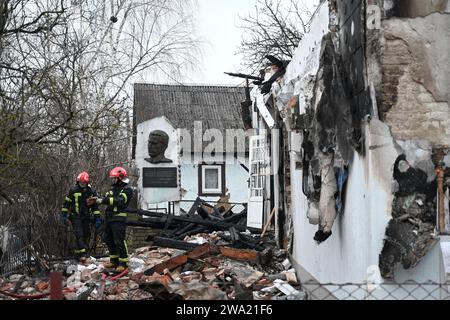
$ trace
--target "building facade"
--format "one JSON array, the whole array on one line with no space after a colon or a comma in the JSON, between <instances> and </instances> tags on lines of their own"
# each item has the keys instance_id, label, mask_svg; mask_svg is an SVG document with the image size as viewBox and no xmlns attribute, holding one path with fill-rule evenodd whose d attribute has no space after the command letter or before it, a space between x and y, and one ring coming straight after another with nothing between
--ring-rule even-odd
<instances>
[{"instance_id":1,"label":"building facade","mask_svg":"<svg viewBox=\"0 0 450 320\"><path fill-rule=\"evenodd\" d=\"M255 136L263 136L268 151L267 162L271 169L270 182L265 187L263 200L268 203L264 218L274 208L278 243L290 252L300 279L304 281L312 280L322 283L365 283L369 281L398 283L406 280L445 282L448 269L446 254L448 227L448 193L450 130L450 107L449 102L450 62L447 49L450 38L450 1L400 1L388 0L340 1L321 1L310 23L310 31L303 37L292 60L286 65L273 65L267 69L266 80L281 69L283 75L272 83L267 93L261 88L253 90Z\"/></svg>"},{"instance_id":2,"label":"building facade","mask_svg":"<svg viewBox=\"0 0 450 320\"><path fill-rule=\"evenodd\" d=\"M139 171L139 203L141 208L145 209L180 212L187 212L198 196L208 202L214 203L219 200L239 204L246 203L248 198L248 151L245 145L246 136L241 121L240 103L245 97L245 92L243 87L145 84L134 84L134 127L136 139L133 143L133 156ZM169 142L165 151L166 162L151 163L150 156L151 151L148 145L149 135L156 130L165 131L169 137ZM152 185L152 181L159 180L156 176L165 170L169 174L172 167L174 174L174 185ZM144 181L147 173L149 182ZM175 206L170 209L169 202Z\"/></svg>"}]
</instances>

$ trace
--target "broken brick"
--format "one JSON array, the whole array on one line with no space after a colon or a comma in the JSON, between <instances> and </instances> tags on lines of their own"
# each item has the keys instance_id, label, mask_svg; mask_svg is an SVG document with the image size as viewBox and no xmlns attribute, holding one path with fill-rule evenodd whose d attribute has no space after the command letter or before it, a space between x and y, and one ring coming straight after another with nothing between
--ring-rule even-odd
<instances>
[{"instance_id":1,"label":"broken brick","mask_svg":"<svg viewBox=\"0 0 450 320\"><path fill-rule=\"evenodd\" d=\"M42 281L38 282L35 286L36 290L39 291L44 291L49 288L49 283L47 282Z\"/></svg>"}]
</instances>

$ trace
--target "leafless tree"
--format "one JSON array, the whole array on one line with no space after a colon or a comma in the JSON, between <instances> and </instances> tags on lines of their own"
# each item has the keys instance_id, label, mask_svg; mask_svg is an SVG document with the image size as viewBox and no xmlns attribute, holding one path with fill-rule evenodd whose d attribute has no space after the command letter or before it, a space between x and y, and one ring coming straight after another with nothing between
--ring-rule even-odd
<instances>
[{"instance_id":1,"label":"leafless tree","mask_svg":"<svg viewBox=\"0 0 450 320\"><path fill-rule=\"evenodd\" d=\"M242 66L251 72L255 72L262 68L264 64L266 55L272 55L282 60L288 60L293 57L294 52L303 36L309 30L309 21L312 14L307 7L303 5L301 0L257 0L255 6L255 12L245 17L241 17L241 27L245 31L241 42L241 46L238 52L242 54L244 62Z\"/></svg>"},{"instance_id":2,"label":"leafless tree","mask_svg":"<svg viewBox=\"0 0 450 320\"><path fill-rule=\"evenodd\" d=\"M130 115L132 82L163 72L173 77L181 73L182 69L194 63L199 43L194 39L191 1L181 0L111 0L100 1L88 0L0 0L0 205L21 205L26 202L28 217L57 215L59 206L78 172L88 170L100 191L112 165L127 164L131 137Z\"/></svg>"}]
</instances>

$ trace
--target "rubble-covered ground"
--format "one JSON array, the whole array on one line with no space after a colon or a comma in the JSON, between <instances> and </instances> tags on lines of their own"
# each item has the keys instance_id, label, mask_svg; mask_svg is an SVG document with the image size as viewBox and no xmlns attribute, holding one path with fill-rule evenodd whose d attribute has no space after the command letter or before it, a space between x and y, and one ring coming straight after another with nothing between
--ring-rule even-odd
<instances>
[{"instance_id":1,"label":"rubble-covered ground","mask_svg":"<svg viewBox=\"0 0 450 320\"><path fill-rule=\"evenodd\" d=\"M295 272L292 268L285 251L274 247L267 247L264 254L266 258L255 261L249 258L255 252L259 257L262 253L250 250L236 249L227 248L221 237L229 236L227 232L215 232L208 234L199 234L184 238L185 242L199 245L205 243L225 251L202 252L200 258L194 258L186 251L165 247L149 246L136 249L130 255L128 274L117 279L111 278L101 279L106 277L103 265L109 258L89 258L83 265L72 260L54 262L50 268L54 271L60 271L63 276L62 290L65 299L70 300L188 300L192 299L199 300L256 300L283 299L294 300L305 299L305 294L301 291ZM6 300L15 299L49 299L50 283L49 276L33 277L21 274L14 274L0 279L0 299ZM172 260L177 263L171 267L149 274L150 269L157 270L163 263ZM228 254L226 250L234 250L232 255ZM238 256L232 256L237 252Z\"/></svg>"}]
</instances>

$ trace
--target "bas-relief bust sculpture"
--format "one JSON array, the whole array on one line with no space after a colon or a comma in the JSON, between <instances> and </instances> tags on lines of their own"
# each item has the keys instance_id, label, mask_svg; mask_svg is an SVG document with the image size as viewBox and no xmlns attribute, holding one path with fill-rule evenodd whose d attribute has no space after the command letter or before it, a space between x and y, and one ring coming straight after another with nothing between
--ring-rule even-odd
<instances>
[{"instance_id":1,"label":"bas-relief bust sculpture","mask_svg":"<svg viewBox=\"0 0 450 320\"><path fill-rule=\"evenodd\" d=\"M155 130L150 132L148 142L148 153L151 158L145 158L146 161L153 164L164 163L172 163L172 160L165 157L165 151L168 147L169 137L167 133L161 130Z\"/></svg>"}]
</instances>

